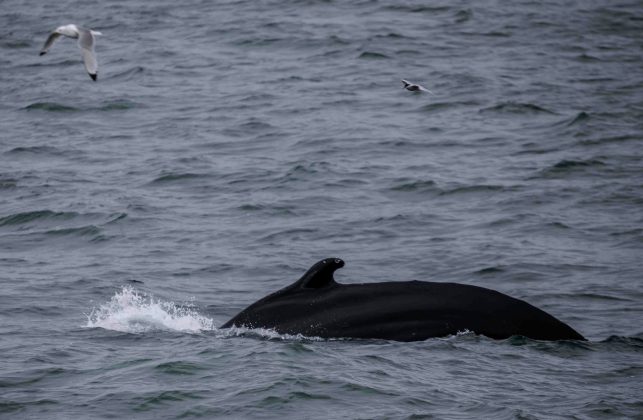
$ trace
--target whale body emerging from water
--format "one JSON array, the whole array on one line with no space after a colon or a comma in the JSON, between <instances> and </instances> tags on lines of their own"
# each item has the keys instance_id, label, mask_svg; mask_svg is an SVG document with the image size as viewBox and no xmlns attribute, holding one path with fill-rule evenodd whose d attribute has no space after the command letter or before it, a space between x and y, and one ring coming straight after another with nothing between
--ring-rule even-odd
<instances>
[{"instance_id":1,"label":"whale body emerging from water","mask_svg":"<svg viewBox=\"0 0 643 420\"><path fill-rule=\"evenodd\" d=\"M221 328L240 327L272 329L282 334L299 334L310 337L380 339L403 341L417 341L435 337L442 337L468 331L495 339L505 339L512 336L522 336L538 340L585 340L583 336L561 321L526 302L493 290L465 284L414 281L355 284L338 284L333 277L333 273L345 265L341 259L329 258L317 262L295 283L265 297L254 303L224 324Z\"/></svg>"}]
</instances>

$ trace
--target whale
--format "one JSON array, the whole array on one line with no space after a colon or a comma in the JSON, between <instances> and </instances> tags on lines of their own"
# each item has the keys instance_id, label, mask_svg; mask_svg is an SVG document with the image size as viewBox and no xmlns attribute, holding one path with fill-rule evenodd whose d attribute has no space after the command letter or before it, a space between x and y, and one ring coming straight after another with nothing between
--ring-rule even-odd
<instances>
[{"instance_id":1,"label":"whale","mask_svg":"<svg viewBox=\"0 0 643 420\"><path fill-rule=\"evenodd\" d=\"M326 258L316 263L296 282L253 303L221 326L221 328L241 327L251 329L270 329L282 334L325 338L378 339L408 342L455 335L462 333L473 333L495 339L506 339L513 336L521 336L536 340L586 340L583 336L568 325L542 310L524 301L488 288L458 283L416 281L396 281L354 284L339 284L334 279L334 272L344 266L344 261L338 258Z\"/></svg>"}]
</instances>

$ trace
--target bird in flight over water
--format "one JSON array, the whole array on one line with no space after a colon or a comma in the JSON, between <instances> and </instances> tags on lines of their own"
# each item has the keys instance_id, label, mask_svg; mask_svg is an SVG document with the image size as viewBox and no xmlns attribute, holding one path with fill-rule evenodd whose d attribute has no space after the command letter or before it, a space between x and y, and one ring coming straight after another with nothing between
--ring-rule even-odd
<instances>
[{"instance_id":1,"label":"bird in flight over water","mask_svg":"<svg viewBox=\"0 0 643 420\"><path fill-rule=\"evenodd\" d=\"M434 93L418 84L415 84L403 79L402 78L401 82L405 85L402 87L409 91L418 92L429 92L427 93L433 94Z\"/></svg>"},{"instance_id":2,"label":"bird in flight over water","mask_svg":"<svg viewBox=\"0 0 643 420\"><path fill-rule=\"evenodd\" d=\"M96 82L98 66L94 50L94 41L96 35L102 35L102 33L88 29L72 24L68 24L57 28L50 34L40 52L41 56L47 53L50 48L53 44L60 36L64 36L75 39L78 39L78 45L81 50L81 52L85 68L92 79Z\"/></svg>"}]
</instances>

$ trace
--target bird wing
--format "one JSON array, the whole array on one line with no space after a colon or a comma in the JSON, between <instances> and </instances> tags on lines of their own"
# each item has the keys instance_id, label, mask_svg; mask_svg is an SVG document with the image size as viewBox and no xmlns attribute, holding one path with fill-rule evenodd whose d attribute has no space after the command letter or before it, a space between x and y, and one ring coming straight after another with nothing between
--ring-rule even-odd
<instances>
[{"instance_id":1,"label":"bird wing","mask_svg":"<svg viewBox=\"0 0 643 420\"><path fill-rule=\"evenodd\" d=\"M419 89L423 91L428 92L430 94L434 95L434 93L428 89L427 89L420 85L418 85Z\"/></svg>"},{"instance_id":2,"label":"bird wing","mask_svg":"<svg viewBox=\"0 0 643 420\"><path fill-rule=\"evenodd\" d=\"M46 54L49 49L53 44L57 38L58 38L62 35L56 32L52 32L48 37L40 52L40 56Z\"/></svg>"},{"instance_id":3,"label":"bird wing","mask_svg":"<svg viewBox=\"0 0 643 420\"><path fill-rule=\"evenodd\" d=\"M94 50L94 37L90 30L84 29L79 29L79 37L78 44L80 48L83 59L84 64L87 71L94 80L95 80L97 72L98 66Z\"/></svg>"}]
</instances>

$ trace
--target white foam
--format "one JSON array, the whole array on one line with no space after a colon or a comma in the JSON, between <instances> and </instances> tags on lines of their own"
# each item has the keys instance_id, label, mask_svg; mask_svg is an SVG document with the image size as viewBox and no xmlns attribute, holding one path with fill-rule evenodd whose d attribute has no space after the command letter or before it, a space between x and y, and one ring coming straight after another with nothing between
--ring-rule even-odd
<instances>
[{"instance_id":1,"label":"white foam","mask_svg":"<svg viewBox=\"0 0 643 420\"><path fill-rule=\"evenodd\" d=\"M319 337L310 337L299 334L281 334L271 329L257 328L234 327L223 329L216 328L212 319L198 313L194 308L177 305L173 302L160 300L135 289L129 286L125 286L113 296L108 302L93 309L87 317L87 322L83 327L92 328L102 328L108 330L130 333L143 333L153 331L174 331L191 333L214 332L216 338L249 337L271 340L300 341L324 341Z\"/></svg>"},{"instance_id":2,"label":"white foam","mask_svg":"<svg viewBox=\"0 0 643 420\"><path fill-rule=\"evenodd\" d=\"M127 286L112 297L110 301L93 310L88 316L86 327L91 328L103 328L109 330L132 333L140 333L157 330L176 331L192 333L215 330L213 319L200 315L194 308L178 306L173 302L168 302L156 299Z\"/></svg>"},{"instance_id":3,"label":"white foam","mask_svg":"<svg viewBox=\"0 0 643 420\"><path fill-rule=\"evenodd\" d=\"M323 338L314 336L305 336L301 334L281 334L272 329L259 328L249 329L251 328L233 326L233 327L218 330L219 335L223 337L234 337L243 336L256 337L264 339L272 340L295 341L327 341ZM330 339L334 341L338 339Z\"/></svg>"}]
</instances>

